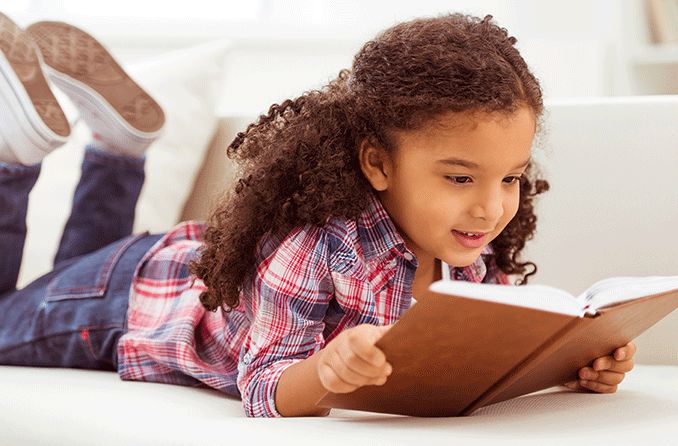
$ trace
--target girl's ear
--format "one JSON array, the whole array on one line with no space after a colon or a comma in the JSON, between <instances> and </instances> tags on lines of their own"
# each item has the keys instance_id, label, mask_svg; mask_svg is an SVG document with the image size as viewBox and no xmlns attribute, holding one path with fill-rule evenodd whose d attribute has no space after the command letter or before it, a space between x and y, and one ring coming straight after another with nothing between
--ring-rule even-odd
<instances>
[{"instance_id":1,"label":"girl's ear","mask_svg":"<svg viewBox=\"0 0 678 446\"><path fill-rule=\"evenodd\" d=\"M389 185L392 169L390 158L384 149L371 143L368 138L364 138L361 142L359 148L359 158L361 169L363 173L374 189L378 191L383 191L387 189Z\"/></svg>"}]
</instances>

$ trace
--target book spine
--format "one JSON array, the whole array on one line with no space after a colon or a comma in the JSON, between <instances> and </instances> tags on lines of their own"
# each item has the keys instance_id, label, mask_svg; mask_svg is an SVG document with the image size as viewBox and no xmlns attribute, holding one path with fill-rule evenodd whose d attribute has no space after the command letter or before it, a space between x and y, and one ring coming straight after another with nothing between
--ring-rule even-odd
<instances>
[{"instance_id":1,"label":"book spine","mask_svg":"<svg viewBox=\"0 0 678 446\"><path fill-rule=\"evenodd\" d=\"M573 330L579 323L582 318L578 317L574 317L571 321L544 342L522 361L505 374L481 395L460 412L461 417L467 415L486 404L494 397L504 390L530 370L531 366L536 363L542 358L550 354L562 344L561 340L566 339L566 334Z\"/></svg>"}]
</instances>

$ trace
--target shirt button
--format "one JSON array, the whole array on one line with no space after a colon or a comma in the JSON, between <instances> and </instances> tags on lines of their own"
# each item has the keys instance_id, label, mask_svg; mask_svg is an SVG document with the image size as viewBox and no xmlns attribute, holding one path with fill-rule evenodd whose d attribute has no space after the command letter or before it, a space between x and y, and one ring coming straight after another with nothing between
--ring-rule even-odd
<instances>
[{"instance_id":1,"label":"shirt button","mask_svg":"<svg viewBox=\"0 0 678 446\"><path fill-rule=\"evenodd\" d=\"M409 253L407 253L407 252L403 254L404 258L408 260L409 261L413 260L413 256Z\"/></svg>"},{"instance_id":2,"label":"shirt button","mask_svg":"<svg viewBox=\"0 0 678 446\"><path fill-rule=\"evenodd\" d=\"M248 364L249 364L251 359L250 358L250 354L248 353L244 355L243 359L243 363Z\"/></svg>"},{"instance_id":3,"label":"shirt button","mask_svg":"<svg viewBox=\"0 0 678 446\"><path fill-rule=\"evenodd\" d=\"M394 259L392 260L388 263L388 267L391 268L392 268L396 267L397 263L398 262Z\"/></svg>"}]
</instances>

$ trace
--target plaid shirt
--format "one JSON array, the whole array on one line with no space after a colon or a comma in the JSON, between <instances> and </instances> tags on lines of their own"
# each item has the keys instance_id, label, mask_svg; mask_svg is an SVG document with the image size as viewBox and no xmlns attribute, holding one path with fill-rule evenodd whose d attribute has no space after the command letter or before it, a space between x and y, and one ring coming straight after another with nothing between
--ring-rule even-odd
<instances>
[{"instance_id":1,"label":"plaid shirt","mask_svg":"<svg viewBox=\"0 0 678 446\"><path fill-rule=\"evenodd\" d=\"M356 220L330 218L323 227L308 225L297 227L282 239L266 236L258 246L256 274L243 285L239 306L230 313L206 311L198 300L200 292L206 289L203 281L188 273L188 262L199 254L205 222L185 221L175 226L146 253L137 266L131 288L128 312L128 331L120 338L118 346L118 372L122 380L139 380L211 388L242 399L246 417L281 417L274 400L277 382L286 368L311 356L345 329L361 324L384 325L394 323L412 305L411 286L418 263L412 252L408 249L378 198L371 193L371 206ZM491 262L487 265L483 259L494 251L488 244L475 263L463 268L449 267L451 279L476 282L509 284L508 277Z\"/></svg>"}]
</instances>

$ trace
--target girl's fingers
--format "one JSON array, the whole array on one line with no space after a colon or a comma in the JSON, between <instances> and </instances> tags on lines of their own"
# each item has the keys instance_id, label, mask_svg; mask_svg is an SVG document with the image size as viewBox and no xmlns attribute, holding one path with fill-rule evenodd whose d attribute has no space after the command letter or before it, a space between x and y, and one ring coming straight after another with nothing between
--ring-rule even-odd
<instances>
[{"instance_id":1,"label":"girl's fingers","mask_svg":"<svg viewBox=\"0 0 678 446\"><path fill-rule=\"evenodd\" d=\"M613 353L613 358L619 361L632 359L635 354L637 349L635 344L633 342L629 342L628 344L615 350Z\"/></svg>"},{"instance_id":2,"label":"girl's fingers","mask_svg":"<svg viewBox=\"0 0 678 446\"><path fill-rule=\"evenodd\" d=\"M571 381L566 383L562 385L572 390L586 390L577 382L579 381Z\"/></svg>"},{"instance_id":3,"label":"girl's fingers","mask_svg":"<svg viewBox=\"0 0 678 446\"><path fill-rule=\"evenodd\" d=\"M622 361L618 361L612 358L612 356L605 356L596 359L593 363L592 367L595 371L608 370L623 373L630 372L633 368L634 364L632 359Z\"/></svg>"},{"instance_id":4,"label":"girl's fingers","mask_svg":"<svg viewBox=\"0 0 678 446\"><path fill-rule=\"evenodd\" d=\"M636 346L633 342L629 342L628 344L613 351L611 355L605 356L598 358L593 362L592 367L597 370L611 370L624 373L630 371L633 367L633 362L632 360L637 350Z\"/></svg>"},{"instance_id":5,"label":"girl's fingers","mask_svg":"<svg viewBox=\"0 0 678 446\"><path fill-rule=\"evenodd\" d=\"M581 379L599 382L603 384L610 385L617 385L624 379L625 375L624 373L619 373L612 371L598 371L596 377L590 377L589 372L590 374L590 369L581 369L579 375Z\"/></svg>"},{"instance_id":6,"label":"girl's fingers","mask_svg":"<svg viewBox=\"0 0 678 446\"><path fill-rule=\"evenodd\" d=\"M627 345L616 350L614 356L615 360L628 360L632 358L637 350L636 346L631 340Z\"/></svg>"},{"instance_id":7,"label":"girl's fingers","mask_svg":"<svg viewBox=\"0 0 678 446\"><path fill-rule=\"evenodd\" d=\"M320 365L321 372L321 381L326 388L328 383L334 391L340 390L343 391L349 391L355 387L353 384L346 381L333 369L331 365L326 363ZM328 379L328 381L326 384L323 380Z\"/></svg>"},{"instance_id":8,"label":"girl's fingers","mask_svg":"<svg viewBox=\"0 0 678 446\"><path fill-rule=\"evenodd\" d=\"M386 361L385 355L380 349L375 346L375 342L393 325L383 326L373 326L368 324L364 324L353 328L360 330L360 333L354 333L351 339L351 348L354 354L360 357L366 362L378 368L383 367Z\"/></svg>"},{"instance_id":9,"label":"girl's fingers","mask_svg":"<svg viewBox=\"0 0 678 446\"><path fill-rule=\"evenodd\" d=\"M608 385L597 381L579 380L579 384L583 387L594 391L600 393L614 393L617 389L617 385Z\"/></svg>"},{"instance_id":10,"label":"girl's fingers","mask_svg":"<svg viewBox=\"0 0 678 446\"><path fill-rule=\"evenodd\" d=\"M349 349L348 343L336 352L341 360L341 364L337 364L338 367L342 367L344 376L347 381L356 384L363 382L367 380L371 380L377 377L381 374L381 368L375 366L369 363Z\"/></svg>"}]
</instances>

